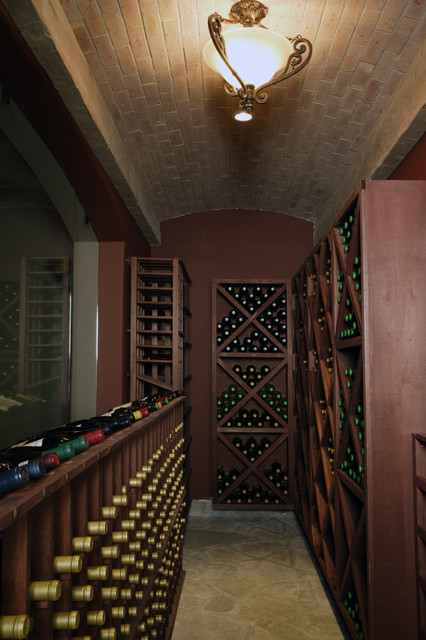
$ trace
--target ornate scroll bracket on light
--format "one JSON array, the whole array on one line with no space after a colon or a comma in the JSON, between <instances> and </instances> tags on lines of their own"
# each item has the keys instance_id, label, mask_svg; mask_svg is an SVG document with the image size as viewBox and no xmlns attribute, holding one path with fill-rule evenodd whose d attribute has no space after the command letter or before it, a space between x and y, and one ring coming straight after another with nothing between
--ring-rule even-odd
<instances>
[{"instance_id":1,"label":"ornate scroll bracket on light","mask_svg":"<svg viewBox=\"0 0 426 640\"><path fill-rule=\"evenodd\" d=\"M240 98L240 111L249 115L246 119L251 119L254 106L254 103L263 104L268 100L268 95L265 91L266 88L289 78L303 69L308 63L312 54L312 43L300 35L293 38L287 38L267 29L264 25L260 24L261 20L267 15L268 9L261 2L241 0L231 7L229 20L216 13L209 15L208 24L211 40L219 56L236 81L236 87L224 78L224 89L228 95ZM266 81L257 86L244 80L239 72L232 64L228 56L225 37L226 33L232 34L232 30L222 34L222 23L239 24L248 29L252 28L263 29L276 39L281 40L290 52L287 59L277 71ZM210 44L209 42L205 48L205 53ZM206 56L207 64L211 65Z\"/></svg>"}]
</instances>

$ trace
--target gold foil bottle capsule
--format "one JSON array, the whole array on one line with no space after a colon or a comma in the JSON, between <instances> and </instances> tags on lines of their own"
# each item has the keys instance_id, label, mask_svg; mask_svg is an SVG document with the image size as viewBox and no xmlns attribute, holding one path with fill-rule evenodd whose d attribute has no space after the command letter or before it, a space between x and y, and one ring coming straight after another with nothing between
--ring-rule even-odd
<instances>
[{"instance_id":1,"label":"gold foil bottle capsule","mask_svg":"<svg viewBox=\"0 0 426 640\"><path fill-rule=\"evenodd\" d=\"M129 584L139 584L141 579L138 573L135 574L131 574L128 576L128 580Z\"/></svg>"},{"instance_id":2,"label":"gold foil bottle capsule","mask_svg":"<svg viewBox=\"0 0 426 640\"><path fill-rule=\"evenodd\" d=\"M153 563L148 563L146 568L148 572L153 572L155 569L155 564Z\"/></svg>"},{"instance_id":3,"label":"gold foil bottle capsule","mask_svg":"<svg viewBox=\"0 0 426 640\"><path fill-rule=\"evenodd\" d=\"M149 578L147 577L141 577L140 584L143 586L148 586L149 582Z\"/></svg>"},{"instance_id":4,"label":"gold foil bottle capsule","mask_svg":"<svg viewBox=\"0 0 426 640\"><path fill-rule=\"evenodd\" d=\"M112 569L111 574L112 580L119 581L123 581L127 579L127 568L120 568L116 569Z\"/></svg>"},{"instance_id":5,"label":"gold foil bottle capsule","mask_svg":"<svg viewBox=\"0 0 426 640\"><path fill-rule=\"evenodd\" d=\"M112 502L114 506L127 506L128 502L128 496L125 494L120 494L118 495L113 495L112 498Z\"/></svg>"},{"instance_id":6,"label":"gold foil bottle capsule","mask_svg":"<svg viewBox=\"0 0 426 640\"><path fill-rule=\"evenodd\" d=\"M135 520L122 520L121 523L120 523L123 530L135 530L136 526L136 524Z\"/></svg>"},{"instance_id":7,"label":"gold foil bottle capsule","mask_svg":"<svg viewBox=\"0 0 426 640\"><path fill-rule=\"evenodd\" d=\"M73 640L92 640L92 636L86 635L84 636L72 636Z\"/></svg>"},{"instance_id":8,"label":"gold foil bottle capsule","mask_svg":"<svg viewBox=\"0 0 426 640\"><path fill-rule=\"evenodd\" d=\"M142 487L144 479L140 477L136 477L134 478L130 478L129 481L129 486L132 487Z\"/></svg>"},{"instance_id":9,"label":"gold foil bottle capsule","mask_svg":"<svg viewBox=\"0 0 426 640\"><path fill-rule=\"evenodd\" d=\"M141 547L141 542L139 541L132 541L130 542L129 543L129 551L140 551Z\"/></svg>"},{"instance_id":10,"label":"gold foil bottle capsule","mask_svg":"<svg viewBox=\"0 0 426 640\"><path fill-rule=\"evenodd\" d=\"M144 560L137 560L135 564L135 568L139 570L143 570L145 565L145 564Z\"/></svg>"},{"instance_id":11,"label":"gold foil bottle capsule","mask_svg":"<svg viewBox=\"0 0 426 640\"><path fill-rule=\"evenodd\" d=\"M88 521L87 525L88 533L91 535L106 535L108 531L108 524L107 522L103 520L104 521Z\"/></svg>"},{"instance_id":12,"label":"gold foil bottle capsule","mask_svg":"<svg viewBox=\"0 0 426 640\"><path fill-rule=\"evenodd\" d=\"M151 502L153 499L153 497L151 493L146 493L141 495L141 500L145 502Z\"/></svg>"},{"instance_id":13,"label":"gold foil bottle capsule","mask_svg":"<svg viewBox=\"0 0 426 640\"><path fill-rule=\"evenodd\" d=\"M118 510L116 506L108 506L106 507L102 507L102 518L107 519L114 519L116 518L118 514Z\"/></svg>"},{"instance_id":14,"label":"gold foil bottle capsule","mask_svg":"<svg viewBox=\"0 0 426 640\"><path fill-rule=\"evenodd\" d=\"M137 630L141 632L145 632L146 630L146 622L144 621L138 625Z\"/></svg>"},{"instance_id":15,"label":"gold foil bottle capsule","mask_svg":"<svg viewBox=\"0 0 426 640\"><path fill-rule=\"evenodd\" d=\"M128 542L129 538L129 534L128 531L113 531L112 534L112 538L113 542L118 543L124 543Z\"/></svg>"},{"instance_id":16,"label":"gold foil bottle capsule","mask_svg":"<svg viewBox=\"0 0 426 640\"><path fill-rule=\"evenodd\" d=\"M115 628L103 628L105 629L101 629L101 631L100 636L101 640L116 640L117 634L117 632Z\"/></svg>"},{"instance_id":17,"label":"gold foil bottle capsule","mask_svg":"<svg viewBox=\"0 0 426 640\"><path fill-rule=\"evenodd\" d=\"M129 617L136 617L138 613L137 608L136 606L129 606L127 610L127 613Z\"/></svg>"},{"instance_id":18,"label":"gold foil bottle capsule","mask_svg":"<svg viewBox=\"0 0 426 640\"><path fill-rule=\"evenodd\" d=\"M83 564L82 559L78 554L73 556L55 556L53 565L55 573L78 573L81 571Z\"/></svg>"},{"instance_id":19,"label":"gold foil bottle capsule","mask_svg":"<svg viewBox=\"0 0 426 640\"><path fill-rule=\"evenodd\" d=\"M94 594L94 589L92 585L86 585L82 586L72 586L72 600L82 602L89 602L93 600Z\"/></svg>"},{"instance_id":20,"label":"gold foil bottle capsule","mask_svg":"<svg viewBox=\"0 0 426 640\"><path fill-rule=\"evenodd\" d=\"M128 588L124 588L120 590L120 595L123 600L132 599L133 595L133 593L132 589Z\"/></svg>"},{"instance_id":21,"label":"gold foil bottle capsule","mask_svg":"<svg viewBox=\"0 0 426 640\"><path fill-rule=\"evenodd\" d=\"M87 625L92 626L102 626L105 624L106 620L106 614L104 610L99 610L95 611L88 611L86 617Z\"/></svg>"},{"instance_id":22,"label":"gold foil bottle capsule","mask_svg":"<svg viewBox=\"0 0 426 640\"><path fill-rule=\"evenodd\" d=\"M141 515L141 511L138 509L131 509L133 510L129 510L129 519L140 519Z\"/></svg>"},{"instance_id":23,"label":"gold foil bottle capsule","mask_svg":"<svg viewBox=\"0 0 426 640\"><path fill-rule=\"evenodd\" d=\"M146 539L147 535L146 531L142 530L135 532L135 536L137 540L144 540Z\"/></svg>"},{"instance_id":24,"label":"gold foil bottle capsule","mask_svg":"<svg viewBox=\"0 0 426 640\"><path fill-rule=\"evenodd\" d=\"M125 636L130 635L130 623L120 624L120 631L121 635Z\"/></svg>"},{"instance_id":25,"label":"gold foil bottle capsule","mask_svg":"<svg viewBox=\"0 0 426 640\"><path fill-rule=\"evenodd\" d=\"M136 472L136 478L142 480L146 480L147 476L147 472L142 470Z\"/></svg>"},{"instance_id":26,"label":"gold foil bottle capsule","mask_svg":"<svg viewBox=\"0 0 426 640\"><path fill-rule=\"evenodd\" d=\"M146 510L148 507L148 503L145 501L136 501L136 508L137 508L141 510Z\"/></svg>"},{"instance_id":27,"label":"gold foil bottle capsule","mask_svg":"<svg viewBox=\"0 0 426 640\"><path fill-rule=\"evenodd\" d=\"M130 553L126 554L122 554L120 558L123 565L134 565L136 561L136 558L135 553Z\"/></svg>"},{"instance_id":28,"label":"gold foil bottle capsule","mask_svg":"<svg viewBox=\"0 0 426 640\"><path fill-rule=\"evenodd\" d=\"M91 581L95 581L99 580L103 581L108 579L108 572L109 574L108 568L105 564L101 566L93 567L87 567L87 579Z\"/></svg>"},{"instance_id":29,"label":"gold foil bottle capsule","mask_svg":"<svg viewBox=\"0 0 426 640\"><path fill-rule=\"evenodd\" d=\"M134 595L135 599L138 600L143 600L145 592L143 591L136 591Z\"/></svg>"},{"instance_id":30,"label":"gold foil bottle capsule","mask_svg":"<svg viewBox=\"0 0 426 640\"><path fill-rule=\"evenodd\" d=\"M16 615L6 615L0 616L0 638L5 639L26 639L30 631L30 619L28 615L22 614Z\"/></svg>"},{"instance_id":31,"label":"gold foil bottle capsule","mask_svg":"<svg viewBox=\"0 0 426 640\"><path fill-rule=\"evenodd\" d=\"M124 619L126 616L126 608L123 606L116 606L111 608L111 617L114 619Z\"/></svg>"},{"instance_id":32,"label":"gold foil bottle capsule","mask_svg":"<svg viewBox=\"0 0 426 640\"><path fill-rule=\"evenodd\" d=\"M35 581L30 584L29 594L32 601L49 601L53 602L59 600L61 594L62 586L60 580L50 580L48 581Z\"/></svg>"},{"instance_id":33,"label":"gold foil bottle capsule","mask_svg":"<svg viewBox=\"0 0 426 640\"><path fill-rule=\"evenodd\" d=\"M120 547L117 545L114 545L110 546L102 547L101 550L102 558L118 558L120 554Z\"/></svg>"},{"instance_id":34,"label":"gold foil bottle capsule","mask_svg":"<svg viewBox=\"0 0 426 640\"><path fill-rule=\"evenodd\" d=\"M94 542L92 536L83 536L81 537L74 537L72 540L72 547L73 551L77 553L90 552L93 550L93 546Z\"/></svg>"},{"instance_id":35,"label":"gold foil bottle capsule","mask_svg":"<svg viewBox=\"0 0 426 640\"><path fill-rule=\"evenodd\" d=\"M141 530L142 529L147 530L151 529L152 525L152 521L151 520L147 520L140 523Z\"/></svg>"},{"instance_id":36,"label":"gold foil bottle capsule","mask_svg":"<svg viewBox=\"0 0 426 640\"><path fill-rule=\"evenodd\" d=\"M77 611L72 611L68 612L57 612L53 613L53 630L75 630L79 627L80 623L80 613Z\"/></svg>"},{"instance_id":37,"label":"gold foil bottle capsule","mask_svg":"<svg viewBox=\"0 0 426 640\"><path fill-rule=\"evenodd\" d=\"M117 586L113 586L111 587L105 587L101 588L101 598L104 600L117 600L119 596L119 590Z\"/></svg>"}]
</instances>

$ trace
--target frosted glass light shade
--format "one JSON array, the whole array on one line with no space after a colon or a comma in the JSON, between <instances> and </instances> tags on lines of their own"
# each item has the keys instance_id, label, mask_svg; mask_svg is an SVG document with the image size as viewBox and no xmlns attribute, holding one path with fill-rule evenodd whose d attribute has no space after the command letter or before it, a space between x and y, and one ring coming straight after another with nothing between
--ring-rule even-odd
<instances>
[{"instance_id":1,"label":"frosted glass light shade","mask_svg":"<svg viewBox=\"0 0 426 640\"><path fill-rule=\"evenodd\" d=\"M246 85L250 84L258 87L268 82L274 75L278 71L286 65L289 57L293 51L293 47L289 40L280 34L271 30L254 27L247 28L241 27L222 32L225 43L228 60ZM211 39L204 47L203 56L207 65L216 72L221 74L228 83L236 88L240 85L221 58L216 49Z\"/></svg>"}]
</instances>

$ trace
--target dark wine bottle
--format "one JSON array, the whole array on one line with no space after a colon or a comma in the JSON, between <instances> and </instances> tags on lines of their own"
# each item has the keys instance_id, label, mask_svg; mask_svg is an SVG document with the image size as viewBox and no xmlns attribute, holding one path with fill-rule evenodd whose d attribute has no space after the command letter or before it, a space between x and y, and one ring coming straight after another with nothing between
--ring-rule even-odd
<instances>
[{"instance_id":1,"label":"dark wine bottle","mask_svg":"<svg viewBox=\"0 0 426 640\"><path fill-rule=\"evenodd\" d=\"M24 467L18 467L4 470L4 466L3 469L0 469L0 494L2 495L13 491L21 488L28 484L30 480L28 473Z\"/></svg>"}]
</instances>

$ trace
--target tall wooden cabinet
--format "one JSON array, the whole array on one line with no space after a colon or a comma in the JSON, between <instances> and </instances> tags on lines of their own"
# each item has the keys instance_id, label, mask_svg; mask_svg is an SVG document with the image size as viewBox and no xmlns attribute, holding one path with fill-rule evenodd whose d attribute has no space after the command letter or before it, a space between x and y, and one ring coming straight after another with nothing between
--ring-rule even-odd
<instances>
[{"instance_id":1,"label":"tall wooden cabinet","mask_svg":"<svg viewBox=\"0 0 426 640\"><path fill-rule=\"evenodd\" d=\"M134 399L174 390L182 390L188 398L190 377L189 368L190 328L189 291L191 281L182 262L176 258L170 259L163 259L132 257L130 261L131 277L130 351L130 397Z\"/></svg>"},{"instance_id":2,"label":"tall wooden cabinet","mask_svg":"<svg viewBox=\"0 0 426 640\"><path fill-rule=\"evenodd\" d=\"M292 507L292 406L288 391L292 388L290 363L291 359L288 338L291 334L287 309L290 292L289 281L244 281L213 281L213 326L212 415L213 467L216 472L214 507L219 508L248 508L287 509Z\"/></svg>"},{"instance_id":3,"label":"tall wooden cabinet","mask_svg":"<svg viewBox=\"0 0 426 640\"><path fill-rule=\"evenodd\" d=\"M416 574L412 476L413 472L411 434L422 429L426 408L424 385L426 374L423 328L426 311L426 296L422 281L426 268L426 182L364 182L293 279L295 459L295 509L354 640L413 640L417 639Z\"/></svg>"}]
</instances>

